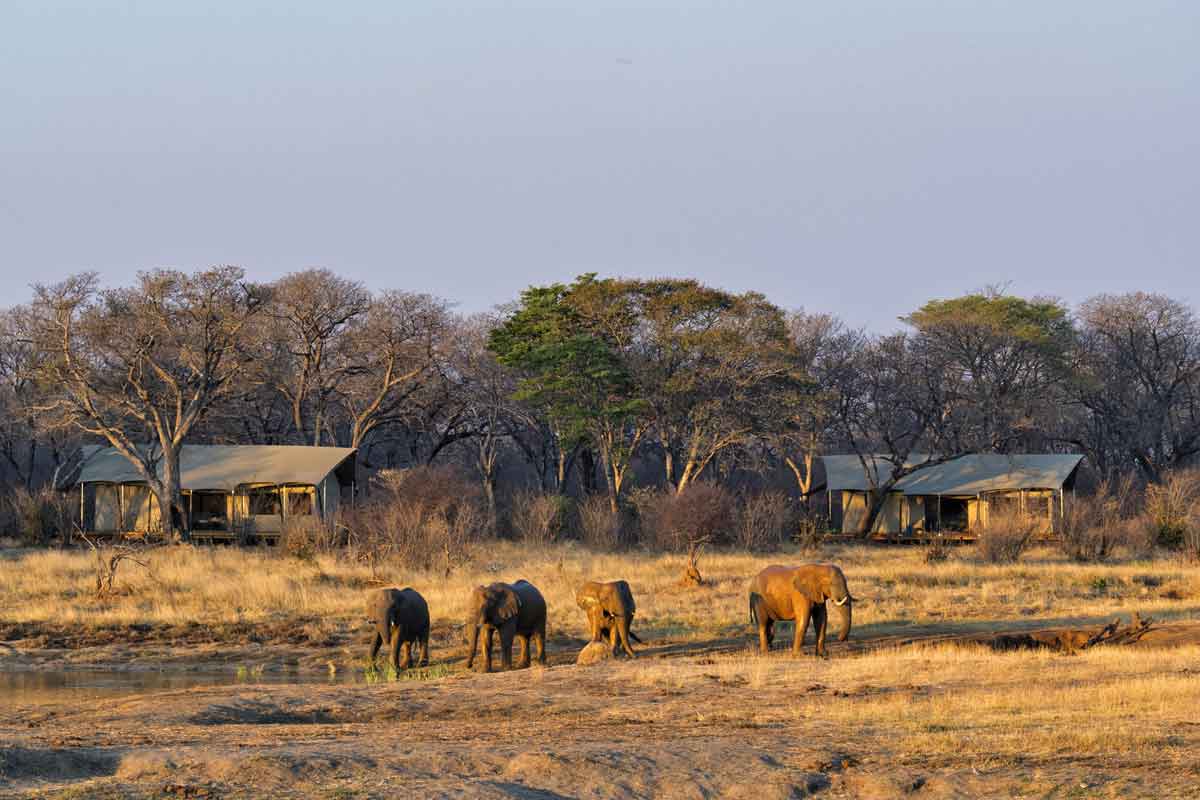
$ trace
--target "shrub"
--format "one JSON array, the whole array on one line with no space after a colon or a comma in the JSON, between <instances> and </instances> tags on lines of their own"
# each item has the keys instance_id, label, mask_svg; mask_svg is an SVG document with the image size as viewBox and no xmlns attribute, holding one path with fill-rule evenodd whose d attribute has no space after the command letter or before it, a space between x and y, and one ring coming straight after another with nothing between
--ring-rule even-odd
<instances>
[{"instance_id":1,"label":"shrub","mask_svg":"<svg viewBox=\"0 0 1200 800\"><path fill-rule=\"evenodd\" d=\"M628 517L620 511L614 512L608 497L597 495L586 499L578 505L579 536L583 543L593 550L609 551L616 550L632 543L631 526Z\"/></svg>"},{"instance_id":2,"label":"shrub","mask_svg":"<svg viewBox=\"0 0 1200 800\"><path fill-rule=\"evenodd\" d=\"M828 520L824 515L808 511L798 515L796 521L792 538L801 551L812 552L819 550L824 541L828 527Z\"/></svg>"},{"instance_id":3,"label":"shrub","mask_svg":"<svg viewBox=\"0 0 1200 800\"><path fill-rule=\"evenodd\" d=\"M338 529L327 524L318 517L292 517L287 519L280 533L279 546L282 551L301 560L312 560L317 554L330 552L345 543L340 535Z\"/></svg>"},{"instance_id":4,"label":"shrub","mask_svg":"<svg viewBox=\"0 0 1200 800\"><path fill-rule=\"evenodd\" d=\"M547 545L559 540L568 526L570 509L570 499L562 495L533 491L522 491L513 496L509 515L514 537L524 542L536 545Z\"/></svg>"},{"instance_id":5,"label":"shrub","mask_svg":"<svg viewBox=\"0 0 1200 800\"><path fill-rule=\"evenodd\" d=\"M939 534L931 539L925 548L923 556L924 562L928 564L935 564L945 562L949 557L949 547L943 535Z\"/></svg>"},{"instance_id":6,"label":"shrub","mask_svg":"<svg viewBox=\"0 0 1200 800\"><path fill-rule=\"evenodd\" d=\"M1015 562L1029 546L1038 528L1040 520L1036 517L1011 510L1003 510L998 508L991 513L986 523L979 527L976 541L978 552L985 561L998 564Z\"/></svg>"},{"instance_id":7,"label":"shrub","mask_svg":"<svg viewBox=\"0 0 1200 800\"><path fill-rule=\"evenodd\" d=\"M734 499L728 491L717 485L705 482L691 484L681 493L658 492L641 494L638 508L642 542L653 549L674 552L686 552L701 544L729 543L734 521Z\"/></svg>"},{"instance_id":8,"label":"shrub","mask_svg":"<svg viewBox=\"0 0 1200 800\"><path fill-rule=\"evenodd\" d=\"M1200 471L1175 471L1165 475L1161 483L1148 485L1145 494L1145 523L1157 544L1168 548L1181 549L1190 555L1200 557Z\"/></svg>"},{"instance_id":9,"label":"shrub","mask_svg":"<svg viewBox=\"0 0 1200 800\"><path fill-rule=\"evenodd\" d=\"M787 495L780 492L745 493L741 498L734 519L732 540L737 546L750 550L765 550L778 548L795 531L797 521L808 522L807 516L799 518L793 509L794 503Z\"/></svg>"},{"instance_id":10,"label":"shrub","mask_svg":"<svg viewBox=\"0 0 1200 800\"><path fill-rule=\"evenodd\" d=\"M46 546L56 537L65 543L69 541L76 519L78 499L72 500L70 495L48 486L35 490L19 487L13 489L3 502L4 522L7 529L22 543L33 546Z\"/></svg>"},{"instance_id":11,"label":"shrub","mask_svg":"<svg viewBox=\"0 0 1200 800\"><path fill-rule=\"evenodd\" d=\"M1139 526L1130 523L1135 514L1137 492L1132 478L1128 477L1101 482L1090 497L1069 501L1058 525L1058 543L1063 552L1074 560L1082 562L1104 561L1111 556L1116 548L1122 547L1137 554L1145 550L1145 537L1139 535Z\"/></svg>"},{"instance_id":12,"label":"shrub","mask_svg":"<svg viewBox=\"0 0 1200 800\"><path fill-rule=\"evenodd\" d=\"M344 521L354 552L375 570L385 560L397 560L414 569L442 568L447 575L456 567L470 560L470 546L482 536L488 517L482 493L476 482L466 479L450 467L419 467L405 470L383 470L374 477L370 500L345 515Z\"/></svg>"}]
</instances>

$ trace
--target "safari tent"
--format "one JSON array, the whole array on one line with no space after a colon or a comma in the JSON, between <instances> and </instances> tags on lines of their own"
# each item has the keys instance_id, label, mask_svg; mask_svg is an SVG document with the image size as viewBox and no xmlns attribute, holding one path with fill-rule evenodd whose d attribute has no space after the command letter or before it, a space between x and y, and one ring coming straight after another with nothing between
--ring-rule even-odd
<instances>
[{"instance_id":1,"label":"safari tent","mask_svg":"<svg viewBox=\"0 0 1200 800\"><path fill-rule=\"evenodd\" d=\"M1072 490L1082 456L1063 454L974 454L922 468L899 480L889 493L871 533L887 536L918 536L937 531L971 533L1000 508L1015 509L1043 520L1041 534L1052 534L1063 513L1065 492ZM865 520L872 482L868 480L868 469L874 470L876 487L891 477L892 465L876 455L863 460L857 455L822 456L829 514L833 528L849 533L860 531ZM907 463L913 465L932 460L930 456L915 453Z\"/></svg>"},{"instance_id":2,"label":"safari tent","mask_svg":"<svg viewBox=\"0 0 1200 800\"><path fill-rule=\"evenodd\" d=\"M318 519L330 524L341 504L353 501L357 451L349 448L294 446L229 445L183 445L180 458L181 487L187 516L184 525L194 540L244 541L276 538L290 521ZM87 448L75 484L80 490L80 525L84 532L112 535L147 534L162 529L158 503L140 474L122 454L110 447L94 446Z\"/></svg>"}]
</instances>

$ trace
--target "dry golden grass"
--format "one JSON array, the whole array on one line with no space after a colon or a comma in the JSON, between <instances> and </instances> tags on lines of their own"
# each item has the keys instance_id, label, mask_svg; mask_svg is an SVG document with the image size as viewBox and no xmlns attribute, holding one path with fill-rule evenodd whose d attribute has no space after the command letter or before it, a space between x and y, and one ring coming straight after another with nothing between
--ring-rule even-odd
<instances>
[{"instance_id":1,"label":"dry golden grass","mask_svg":"<svg viewBox=\"0 0 1200 800\"><path fill-rule=\"evenodd\" d=\"M814 660L740 654L696 661L659 661L652 665L638 665L635 685L684 694L717 681L758 690L790 685L793 702L755 705L741 721L761 727L790 722L806 727L834 725L849 739L872 740L885 731L890 747L900 749L900 757L934 765L984 759L996 764L1096 757L1144 763L1147 759L1168 763L1183 756L1186 742L1178 733L1195 725L1194 710L1200 702L1200 683L1197 679L1200 646L1160 649L1095 648L1070 657L1043 651L1000 653L980 646L938 644L880 650L852 659ZM712 707L696 713L745 715L746 707L724 708Z\"/></svg>"},{"instance_id":2,"label":"dry golden grass","mask_svg":"<svg viewBox=\"0 0 1200 800\"><path fill-rule=\"evenodd\" d=\"M398 566L378 572L331 554L305 562L267 550L173 547L153 551L148 557L149 570L125 562L119 570L116 596L95 598L93 555L82 551L25 551L0 557L0 621L69 623L74 625L196 621L202 623L280 621L292 616L341 622L361 620L365 592L377 585L411 585L427 597L435 623L461 621L470 588L481 583L526 578L541 588L550 606L550 628L563 633L583 634L583 619L573 603L574 588L582 580L624 578L632 584L638 603L637 628L673 638L708 637L745 631L747 623L745 584L763 565L811 560L813 556L795 553L756 554L732 552L707 554L699 564L709 585L691 590L676 585L684 565L683 557L642 553L594 554L572 544L539 549L499 542L478 546L471 564L449 575L414 571ZM1035 551L1014 565L987 565L974 558L970 548L955 551L947 562L925 565L919 548L838 546L819 555L842 565L858 602L854 611L856 637L939 631L957 633L992 629L1005 622L1015 627L1074 623L1137 611L1163 619L1192 617L1200 610L1200 565L1169 558L1098 565L1072 563L1048 550Z\"/></svg>"},{"instance_id":3,"label":"dry golden grass","mask_svg":"<svg viewBox=\"0 0 1200 800\"><path fill-rule=\"evenodd\" d=\"M572 794L582 785L597 785L596 796L622 796L608 771L613 751L626 754L625 764L649 764L640 796L656 796L676 781L708 781L714 797L747 780L746 769L784 776L792 787L821 772L843 796L898 796L913 776L930 779L930 796L1069 796L1073 787L1106 780L1111 796L1190 796L1200 738L1193 711L1200 703L1200 648L1193 638L1181 646L1098 647L1070 657L1046 651L996 652L983 646L933 641L898 647L906 638L1091 623L1136 611L1165 620L1195 618L1200 607L1200 566L1168 558L1084 566L1039 549L1012 565L987 565L962 548L946 562L926 566L919 548L840 546L821 555L842 565L858 602L851 644L828 660L751 652L745 592L748 577L767 564L813 560L810 554L715 553L700 560L707 585L692 590L678 585L685 558L637 553L595 555L573 545L537 549L499 542L479 549L469 566L446 576L394 568L386 582L414 586L424 594L444 635L463 617L468 589L477 583L525 577L539 585L549 600L551 634L584 635L584 619L573 603L573 588L584 579L622 577L631 582L640 604L635 627L648 640L642 657L591 668L555 667L506 674L466 675L456 667L439 680L352 687L238 687L166 694L128 702L115 712L83 705L52 725L29 729L26 712L0 717L0 740L59 753L56 730L84 737L95 729L139 752L150 724L161 747L192 747L196 741L260 780L245 758L319 761L330 737L345 752L377 760L394 757L393 741L378 739L384 729L403 739L411 775L441 775L446 791L503 773L523 785ZM328 555L305 562L270 551L175 547L151 553L149 571L123 565L117 595L97 600L89 553L28 552L0 555L0 622L99 624L264 622L319 617L350 628L362 621L363 596L375 579L367 567ZM575 647L559 640L553 663L566 664ZM156 789L174 767L137 779ZM377 769L365 767L344 779L377 781ZM237 781L198 767L196 780ZM447 742L471 755L447 764ZM460 652L443 646L434 656L458 659ZM828 766L846 754L859 766ZM312 783L343 780L331 771ZM473 772L476 758L490 766Z\"/></svg>"}]
</instances>

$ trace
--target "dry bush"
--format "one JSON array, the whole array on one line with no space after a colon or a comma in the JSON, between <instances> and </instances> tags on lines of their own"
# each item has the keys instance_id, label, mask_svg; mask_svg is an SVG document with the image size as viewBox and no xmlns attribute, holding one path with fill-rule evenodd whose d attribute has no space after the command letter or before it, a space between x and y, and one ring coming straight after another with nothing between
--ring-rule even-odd
<instances>
[{"instance_id":1,"label":"dry bush","mask_svg":"<svg viewBox=\"0 0 1200 800\"><path fill-rule=\"evenodd\" d=\"M1118 547L1140 556L1154 543L1142 534L1142 526L1133 522L1137 509L1138 491L1131 476L1101 482L1090 497L1070 500L1058 525L1057 537L1060 548L1069 557L1078 562L1100 562L1110 557Z\"/></svg>"},{"instance_id":2,"label":"dry bush","mask_svg":"<svg viewBox=\"0 0 1200 800\"><path fill-rule=\"evenodd\" d=\"M1145 494L1145 523L1157 544L1174 549L1181 549L1191 557L1200 557L1200 470L1176 471L1166 474L1160 483L1148 485Z\"/></svg>"},{"instance_id":3,"label":"dry bush","mask_svg":"<svg viewBox=\"0 0 1200 800\"><path fill-rule=\"evenodd\" d=\"M543 546L551 544L559 540L568 527L570 512L570 499L563 495L534 491L523 491L515 494L512 499L509 515L514 537L520 541L535 545Z\"/></svg>"},{"instance_id":4,"label":"dry bush","mask_svg":"<svg viewBox=\"0 0 1200 800\"><path fill-rule=\"evenodd\" d=\"M734 526L734 498L727 490L715 484L705 482L691 484L681 493L658 492L642 494L638 499L638 505L642 542L650 548L670 552L686 552L700 544L725 544L731 540L730 532Z\"/></svg>"},{"instance_id":5,"label":"dry bush","mask_svg":"<svg viewBox=\"0 0 1200 800\"><path fill-rule=\"evenodd\" d=\"M950 555L949 546L944 536L939 533L932 538L924 549L923 560L926 564L936 564L944 562L948 560Z\"/></svg>"},{"instance_id":6,"label":"dry bush","mask_svg":"<svg viewBox=\"0 0 1200 800\"><path fill-rule=\"evenodd\" d=\"M579 504L577 509L580 540L591 549L601 551L611 551L619 549L632 543L631 528L628 517L620 511L614 512L607 497L598 495L587 498Z\"/></svg>"},{"instance_id":7,"label":"dry bush","mask_svg":"<svg viewBox=\"0 0 1200 800\"><path fill-rule=\"evenodd\" d=\"M469 561L471 544L482 537L488 517L482 493L477 484L448 467L418 467L405 470L383 470L374 476L370 500L344 515L343 521L355 554L375 570L385 561L397 561L416 569L440 568L448 575L453 569Z\"/></svg>"},{"instance_id":8,"label":"dry bush","mask_svg":"<svg viewBox=\"0 0 1200 800\"><path fill-rule=\"evenodd\" d=\"M315 516L289 517L280 531L279 546L281 550L291 556L305 560L312 560L316 555L331 552L345 544L345 540L340 529L327 523Z\"/></svg>"},{"instance_id":9,"label":"dry bush","mask_svg":"<svg viewBox=\"0 0 1200 800\"><path fill-rule=\"evenodd\" d=\"M734 518L732 543L741 548L752 551L776 549L788 540L791 534L797 530L797 522L808 522L807 516L800 519L793 509L795 503L783 492L767 491L742 495Z\"/></svg>"},{"instance_id":10,"label":"dry bush","mask_svg":"<svg viewBox=\"0 0 1200 800\"><path fill-rule=\"evenodd\" d=\"M5 529L25 544L33 546L46 546L55 538L68 543L78 512L78 501L72 501L70 495L48 486L35 490L19 487L14 489L4 498L2 510Z\"/></svg>"},{"instance_id":11,"label":"dry bush","mask_svg":"<svg viewBox=\"0 0 1200 800\"><path fill-rule=\"evenodd\" d=\"M987 522L979 527L976 541L978 553L987 563L1000 564L1014 563L1030 545L1037 531L1040 522L1039 518L1013 510L996 509L989 516Z\"/></svg>"}]
</instances>

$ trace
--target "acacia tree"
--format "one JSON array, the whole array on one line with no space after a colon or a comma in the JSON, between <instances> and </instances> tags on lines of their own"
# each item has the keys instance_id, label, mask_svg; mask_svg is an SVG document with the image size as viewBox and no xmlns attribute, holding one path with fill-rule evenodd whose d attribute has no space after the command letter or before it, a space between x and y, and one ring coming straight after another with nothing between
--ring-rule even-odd
<instances>
[{"instance_id":1,"label":"acacia tree","mask_svg":"<svg viewBox=\"0 0 1200 800\"><path fill-rule=\"evenodd\" d=\"M101 438L123 455L141 475L157 498L165 533L176 536L185 519L180 490L180 453L184 442L206 413L230 391L234 380L252 357L243 334L249 321L261 310L266 294L262 287L245 282L243 270L233 267L218 267L190 274L167 270L140 273L136 286L101 291L95 273L80 274L54 285L36 285L25 334L38 353L38 377L49 398L43 407L83 433Z\"/></svg>"},{"instance_id":2,"label":"acacia tree","mask_svg":"<svg viewBox=\"0 0 1200 800\"><path fill-rule=\"evenodd\" d=\"M647 429L644 401L635 394L635 385L616 352L626 329L613 321L628 310L620 307L606 308L604 318L592 301L596 296L594 276L584 275L569 287L561 284L531 288L522 293L520 304L490 333L489 347L501 363L516 370L520 378L515 398L537 407L548 419L558 441L559 485L562 489L570 459L589 440L600 453L611 510L617 511L631 460ZM586 302L578 302L575 292L586 293ZM591 309L590 319L580 309Z\"/></svg>"},{"instance_id":3,"label":"acacia tree","mask_svg":"<svg viewBox=\"0 0 1200 800\"><path fill-rule=\"evenodd\" d=\"M992 289L957 298L931 301L903 319L918 331L912 344L925 352L926 362L939 364L945 373L941 376L942 392L960 408L971 412L955 414L952 419L964 427L958 430L944 429L944 437L956 439L955 449L1007 452L1036 446L1050 434L1045 423L1052 418L1057 389L1066 376L1067 355L1073 343L1075 333L1068 311L1056 301L1037 298L1027 300Z\"/></svg>"}]
</instances>

